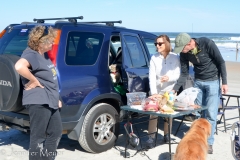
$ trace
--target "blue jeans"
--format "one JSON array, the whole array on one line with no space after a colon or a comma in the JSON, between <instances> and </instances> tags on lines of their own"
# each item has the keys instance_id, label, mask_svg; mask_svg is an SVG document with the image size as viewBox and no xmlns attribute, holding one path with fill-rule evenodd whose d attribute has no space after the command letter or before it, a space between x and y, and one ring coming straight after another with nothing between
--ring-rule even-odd
<instances>
[{"instance_id":1,"label":"blue jeans","mask_svg":"<svg viewBox=\"0 0 240 160\"><path fill-rule=\"evenodd\" d=\"M208 138L208 143L209 145L213 145L214 139L214 135L216 127L217 117L218 110L220 99L220 87L219 80L209 81L203 81L195 80L194 87L200 89L200 92L199 92L195 101L195 103L201 106L202 105L207 107L207 109L202 112L202 118L205 118L210 122L211 126L211 134Z\"/></svg>"}]
</instances>

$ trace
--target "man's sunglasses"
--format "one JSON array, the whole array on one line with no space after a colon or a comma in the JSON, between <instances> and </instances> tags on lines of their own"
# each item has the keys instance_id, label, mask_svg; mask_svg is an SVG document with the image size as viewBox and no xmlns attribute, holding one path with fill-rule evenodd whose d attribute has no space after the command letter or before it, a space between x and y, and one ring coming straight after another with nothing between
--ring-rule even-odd
<instances>
[{"instance_id":1,"label":"man's sunglasses","mask_svg":"<svg viewBox=\"0 0 240 160\"><path fill-rule=\"evenodd\" d=\"M158 45L160 46L165 43L163 42L157 42L159 43L155 42L154 45L157 46Z\"/></svg>"}]
</instances>

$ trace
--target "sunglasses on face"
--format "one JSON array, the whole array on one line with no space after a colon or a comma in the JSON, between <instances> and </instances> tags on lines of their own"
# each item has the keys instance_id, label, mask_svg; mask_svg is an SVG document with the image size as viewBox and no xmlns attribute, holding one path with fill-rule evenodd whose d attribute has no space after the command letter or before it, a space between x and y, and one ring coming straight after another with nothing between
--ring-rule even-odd
<instances>
[{"instance_id":1,"label":"sunglasses on face","mask_svg":"<svg viewBox=\"0 0 240 160\"><path fill-rule=\"evenodd\" d=\"M158 45L160 46L165 43L163 42L155 42L154 45L157 46Z\"/></svg>"}]
</instances>

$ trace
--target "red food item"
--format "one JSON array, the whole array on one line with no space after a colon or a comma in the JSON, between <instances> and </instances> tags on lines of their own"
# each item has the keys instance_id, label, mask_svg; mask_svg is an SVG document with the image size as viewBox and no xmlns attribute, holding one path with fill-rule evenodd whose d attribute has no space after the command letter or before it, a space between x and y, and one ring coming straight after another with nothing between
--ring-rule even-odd
<instances>
[{"instance_id":1,"label":"red food item","mask_svg":"<svg viewBox=\"0 0 240 160\"><path fill-rule=\"evenodd\" d=\"M159 109L158 102L153 100L146 100L143 110L146 111L153 111L157 112Z\"/></svg>"}]
</instances>

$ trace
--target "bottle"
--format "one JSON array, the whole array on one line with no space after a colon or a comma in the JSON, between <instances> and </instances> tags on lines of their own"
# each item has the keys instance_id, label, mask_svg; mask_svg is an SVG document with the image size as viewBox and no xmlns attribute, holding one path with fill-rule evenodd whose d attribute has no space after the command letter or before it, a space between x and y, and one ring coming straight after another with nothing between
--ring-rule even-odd
<instances>
[{"instance_id":1,"label":"bottle","mask_svg":"<svg viewBox=\"0 0 240 160\"><path fill-rule=\"evenodd\" d=\"M174 101L174 96L173 92L169 92L169 102L173 103Z\"/></svg>"}]
</instances>

